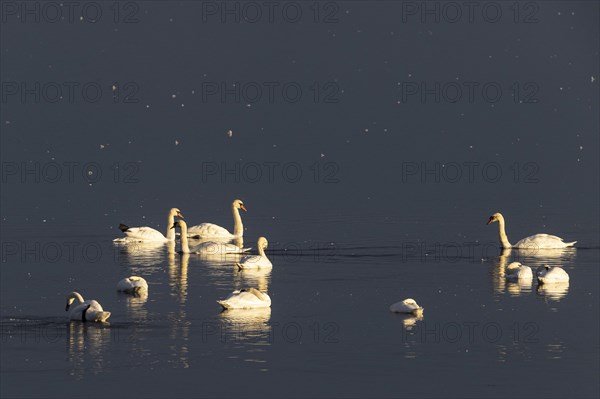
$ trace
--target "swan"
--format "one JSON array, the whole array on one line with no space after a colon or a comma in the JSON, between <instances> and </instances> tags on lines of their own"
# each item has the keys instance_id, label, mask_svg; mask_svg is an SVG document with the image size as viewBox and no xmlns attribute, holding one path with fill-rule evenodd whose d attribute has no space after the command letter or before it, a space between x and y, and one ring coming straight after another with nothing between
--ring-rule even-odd
<instances>
[{"instance_id":1,"label":"swan","mask_svg":"<svg viewBox=\"0 0 600 399\"><path fill-rule=\"evenodd\" d=\"M236 264L240 270L247 269L269 269L273 267L272 263L267 257L264 251L268 245L268 240L264 237L260 237L257 241L258 255L251 255L243 257L240 262L236 262Z\"/></svg>"},{"instance_id":2,"label":"swan","mask_svg":"<svg viewBox=\"0 0 600 399\"><path fill-rule=\"evenodd\" d=\"M67 301L65 311L69 311L69 316L70 320L90 321L99 322L105 322L110 317L111 313L103 310L102 306L95 300L90 300L84 301L83 297L77 292L71 292L66 298Z\"/></svg>"},{"instance_id":3,"label":"swan","mask_svg":"<svg viewBox=\"0 0 600 399\"><path fill-rule=\"evenodd\" d=\"M188 228L188 237L199 238L225 238L230 239L243 236L243 225L239 210L240 209L245 212L247 211L242 200L237 199L233 201L231 206L233 215L234 223L233 234L223 227L210 223L203 223L198 225L192 226Z\"/></svg>"},{"instance_id":4,"label":"swan","mask_svg":"<svg viewBox=\"0 0 600 399\"><path fill-rule=\"evenodd\" d=\"M424 308L420 307L413 298L408 298L404 300L393 304L389 308L391 312L398 313L402 313L411 314L415 316L421 316L423 312Z\"/></svg>"},{"instance_id":5,"label":"swan","mask_svg":"<svg viewBox=\"0 0 600 399\"><path fill-rule=\"evenodd\" d=\"M511 262L506 268L506 279L511 281L526 280L533 280L533 274L531 268L527 266L523 265L519 262Z\"/></svg>"},{"instance_id":6,"label":"swan","mask_svg":"<svg viewBox=\"0 0 600 399\"><path fill-rule=\"evenodd\" d=\"M527 237L519 241L513 245L509 243L505 230L505 223L504 218L501 213L494 213L489 219L487 223L488 225L495 222L499 222L499 237L502 248L523 248L548 249L563 248L573 246L577 241L565 243L562 238L553 235L543 234L538 234Z\"/></svg>"},{"instance_id":7,"label":"swan","mask_svg":"<svg viewBox=\"0 0 600 399\"><path fill-rule=\"evenodd\" d=\"M168 215L166 236L154 228L148 227L130 227L124 224L120 224L119 228L127 237L114 239L113 242L122 242L151 241L160 242L175 241L175 231L168 228L173 225L175 216L183 219L183 216L178 208L171 208Z\"/></svg>"},{"instance_id":8,"label":"swan","mask_svg":"<svg viewBox=\"0 0 600 399\"><path fill-rule=\"evenodd\" d=\"M557 266L553 267L546 265L540 270L538 270L537 275L538 282L541 284L545 284L564 283L569 281L569 276L567 272L562 268Z\"/></svg>"},{"instance_id":9,"label":"swan","mask_svg":"<svg viewBox=\"0 0 600 399\"><path fill-rule=\"evenodd\" d=\"M187 225L184 220L179 220L173 224L171 228L173 229L178 225L181 231L180 237L181 241L181 253L190 253L210 255L237 254L243 253L252 249L250 248L242 248L230 243L223 243L210 241L201 243L190 250L189 246Z\"/></svg>"},{"instance_id":10,"label":"swan","mask_svg":"<svg viewBox=\"0 0 600 399\"><path fill-rule=\"evenodd\" d=\"M270 297L266 294L254 288L246 288L248 289L236 290L225 299L216 301L225 309L240 309L261 308L270 307L271 303Z\"/></svg>"},{"instance_id":11,"label":"swan","mask_svg":"<svg viewBox=\"0 0 600 399\"><path fill-rule=\"evenodd\" d=\"M148 290L148 285L145 279L141 277L135 276L131 276L120 280L117 284L117 290L129 294L139 295L143 292Z\"/></svg>"}]
</instances>

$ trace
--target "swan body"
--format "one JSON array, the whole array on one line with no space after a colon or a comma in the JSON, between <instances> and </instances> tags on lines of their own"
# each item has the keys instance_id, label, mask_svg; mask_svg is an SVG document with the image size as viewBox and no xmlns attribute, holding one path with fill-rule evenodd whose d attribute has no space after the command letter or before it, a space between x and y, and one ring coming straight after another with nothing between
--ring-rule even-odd
<instances>
[{"instance_id":1,"label":"swan body","mask_svg":"<svg viewBox=\"0 0 600 399\"><path fill-rule=\"evenodd\" d=\"M559 267L552 267L545 265L543 269L537 271L537 277L539 284L548 284L565 283L569 281L569 276L567 272L563 268Z\"/></svg>"},{"instance_id":2,"label":"swan body","mask_svg":"<svg viewBox=\"0 0 600 399\"><path fill-rule=\"evenodd\" d=\"M564 248L573 246L578 241L566 242L561 238L553 235L543 234L538 234L527 237L519 241L514 245L509 242L505 230L505 220L501 213L494 213L489 219L487 223L488 225L495 222L499 222L499 238L502 248L516 248L539 249L549 249Z\"/></svg>"},{"instance_id":3,"label":"swan body","mask_svg":"<svg viewBox=\"0 0 600 399\"><path fill-rule=\"evenodd\" d=\"M243 201L237 199L233 201L232 206L231 205L234 221L234 226L233 233L231 233L225 228L215 224L209 223L204 223L189 227L187 233L188 237L199 238L224 238L231 239L243 236L243 225L239 210L246 211Z\"/></svg>"},{"instance_id":4,"label":"swan body","mask_svg":"<svg viewBox=\"0 0 600 399\"><path fill-rule=\"evenodd\" d=\"M264 251L268 245L268 240L264 237L260 237L257 242L258 255L249 255L242 258L240 262L236 263L239 269L239 270L250 269L269 269L273 267L272 263L267 257Z\"/></svg>"},{"instance_id":5,"label":"swan body","mask_svg":"<svg viewBox=\"0 0 600 399\"><path fill-rule=\"evenodd\" d=\"M100 322L105 322L110 316L112 312L104 311L101 305L96 300L88 300L84 301L83 297L77 292L72 292L66 297L67 301L65 310L69 312L69 319L72 320Z\"/></svg>"},{"instance_id":6,"label":"swan body","mask_svg":"<svg viewBox=\"0 0 600 399\"><path fill-rule=\"evenodd\" d=\"M246 288L248 289L236 290L225 299L216 301L225 309L240 309L263 308L270 307L271 303L270 297L266 294L254 288Z\"/></svg>"},{"instance_id":7,"label":"swan body","mask_svg":"<svg viewBox=\"0 0 600 399\"><path fill-rule=\"evenodd\" d=\"M131 276L120 280L117 284L117 290L123 292L130 294L134 294L137 295L143 292L148 290L148 285L145 279L141 277L135 276Z\"/></svg>"},{"instance_id":8,"label":"swan body","mask_svg":"<svg viewBox=\"0 0 600 399\"><path fill-rule=\"evenodd\" d=\"M513 262L507 266L506 271L506 279L511 281L526 280L532 280L533 276L532 269L529 267L522 264L518 262Z\"/></svg>"},{"instance_id":9,"label":"swan body","mask_svg":"<svg viewBox=\"0 0 600 399\"><path fill-rule=\"evenodd\" d=\"M411 298L404 299L406 300L395 303L390 306L390 311L396 313L400 313L411 314L415 316L419 316L422 315L424 309L417 304L415 300Z\"/></svg>"},{"instance_id":10,"label":"swan body","mask_svg":"<svg viewBox=\"0 0 600 399\"><path fill-rule=\"evenodd\" d=\"M239 254L249 251L252 248L241 248L233 244L229 243L216 242L212 241L204 242L190 249L189 245L188 236L187 225L184 220L179 220L173 224L172 229L174 229L178 225L181 231L180 237L181 241L181 253L191 253L209 255Z\"/></svg>"},{"instance_id":11,"label":"swan body","mask_svg":"<svg viewBox=\"0 0 600 399\"><path fill-rule=\"evenodd\" d=\"M114 242L128 242L149 241L160 242L175 241L175 231L170 229L174 222L174 217L184 218L180 211L178 208L173 208L169 211L167 223L167 233L164 235L156 229L147 226L141 227L132 227L122 224L119 225L119 229L126 235L126 237L115 239Z\"/></svg>"}]
</instances>

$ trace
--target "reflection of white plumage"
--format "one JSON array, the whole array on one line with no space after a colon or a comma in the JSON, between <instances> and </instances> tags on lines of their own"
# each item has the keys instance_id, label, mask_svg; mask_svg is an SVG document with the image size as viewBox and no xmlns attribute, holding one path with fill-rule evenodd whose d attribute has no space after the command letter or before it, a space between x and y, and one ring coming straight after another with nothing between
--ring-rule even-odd
<instances>
[{"instance_id":1,"label":"reflection of white plumage","mask_svg":"<svg viewBox=\"0 0 600 399\"><path fill-rule=\"evenodd\" d=\"M390 306L390 311L395 313L399 313L412 314L418 316L422 315L424 309L417 304L415 300L411 298L404 299L406 300L395 303Z\"/></svg>"},{"instance_id":2,"label":"reflection of white plumage","mask_svg":"<svg viewBox=\"0 0 600 399\"><path fill-rule=\"evenodd\" d=\"M148 291L148 285L145 279L141 277L135 276L131 276L120 280L117 284L117 290L130 294L137 295L144 291Z\"/></svg>"},{"instance_id":3,"label":"reflection of white plumage","mask_svg":"<svg viewBox=\"0 0 600 399\"><path fill-rule=\"evenodd\" d=\"M146 227L132 227L122 224L119 225L119 229L126 235L126 237L113 240L115 242L121 242L152 241L164 242L169 241L175 241L175 232L169 228L173 225L175 216L183 218L180 210L176 208L171 208L168 215L166 236L157 230L153 228L145 226Z\"/></svg>"},{"instance_id":4,"label":"reflection of white plumage","mask_svg":"<svg viewBox=\"0 0 600 399\"><path fill-rule=\"evenodd\" d=\"M243 236L243 225L239 210L246 211L243 201L237 199L232 202L232 210L234 221L234 225L233 234L223 227L210 223L204 223L189 227L188 232L187 231L188 237L201 238L228 238L230 239Z\"/></svg>"},{"instance_id":5,"label":"reflection of white plumage","mask_svg":"<svg viewBox=\"0 0 600 399\"><path fill-rule=\"evenodd\" d=\"M225 299L216 301L226 309L242 309L259 308L270 307L271 303L270 297L266 294L254 288L246 288L248 289L236 290Z\"/></svg>"},{"instance_id":6,"label":"reflection of white plumage","mask_svg":"<svg viewBox=\"0 0 600 399\"><path fill-rule=\"evenodd\" d=\"M82 296L76 292L72 292L66 297L67 301L65 310L69 312L69 316L70 320L90 321L99 322L105 322L110 317L111 313L103 310L102 306L96 300L90 300L84 301Z\"/></svg>"},{"instance_id":7,"label":"reflection of white plumage","mask_svg":"<svg viewBox=\"0 0 600 399\"><path fill-rule=\"evenodd\" d=\"M506 267L506 279L513 281L521 280L525 281L526 280L533 280L533 274L531 268L527 266L523 265L519 262L513 262Z\"/></svg>"},{"instance_id":8,"label":"reflection of white plumage","mask_svg":"<svg viewBox=\"0 0 600 399\"><path fill-rule=\"evenodd\" d=\"M187 229L187 225L184 220L179 220L173 224L172 229L179 225L181 232L180 236L181 244L181 253L191 253L209 255L239 254L249 251L252 248L241 248L231 243L213 242L215 241L204 242L190 249L189 245Z\"/></svg>"},{"instance_id":9,"label":"reflection of white plumage","mask_svg":"<svg viewBox=\"0 0 600 399\"><path fill-rule=\"evenodd\" d=\"M524 238L515 244L510 244L505 231L505 223L504 218L501 213L494 213L489 219L487 223L488 225L495 222L499 222L499 237L502 248L516 248L539 249L548 249L563 248L573 246L577 241L565 243L562 238L553 235L543 234L538 234Z\"/></svg>"},{"instance_id":10,"label":"reflection of white plumage","mask_svg":"<svg viewBox=\"0 0 600 399\"><path fill-rule=\"evenodd\" d=\"M560 267L556 266L557 267L552 267L545 265L543 269L537 271L537 276L538 282L541 284L564 283L569 281L569 275L565 270Z\"/></svg>"},{"instance_id":11,"label":"reflection of white plumage","mask_svg":"<svg viewBox=\"0 0 600 399\"><path fill-rule=\"evenodd\" d=\"M264 251L268 246L268 240L264 237L260 237L257 242L258 251L258 255L251 255L243 257L240 262L236 264L240 270L249 269L269 269L273 267L272 263L267 257Z\"/></svg>"}]
</instances>

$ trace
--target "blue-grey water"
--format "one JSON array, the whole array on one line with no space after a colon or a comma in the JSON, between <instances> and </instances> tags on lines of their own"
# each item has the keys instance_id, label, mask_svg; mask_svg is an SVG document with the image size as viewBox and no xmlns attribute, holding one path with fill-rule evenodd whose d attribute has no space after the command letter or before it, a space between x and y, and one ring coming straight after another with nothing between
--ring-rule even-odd
<instances>
[{"instance_id":1,"label":"blue-grey water","mask_svg":"<svg viewBox=\"0 0 600 399\"><path fill-rule=\"evenodd\" d=\"M595 2L474 2L472 15L465 3L376 1L252 3L232 2L90 2L85 3L0 2L1 143L0 392L2 397L261 397L265 396L356 397L599 397L600 189L599 5ZM255 247L259 235L270 239L267 254L275 266L268 272L237 271L235 256L179 255L180 244L116 245L119 223L165 230L167 209L178 206L189 225L208 221L232 229L230 202L236 198L244 199L244 246ZM485 225L493 212L503 212L511 242L536 233L551 233L577 243L575 250L535 252L498 250L498 224ZM561 265L571 276L568 285L544 286L506 282L504 269L513 260L536 268ZM108 324L68 322L64 297L74 289L112 313ZM272 308L222 312L216 301L237 289L251 286L270 293ZM148 296L137 298L116 292L116 281L133 274L149 282ZM426 309L420 318L391 314L388 306L410 296Z\"/></svg>"}]
</instances>

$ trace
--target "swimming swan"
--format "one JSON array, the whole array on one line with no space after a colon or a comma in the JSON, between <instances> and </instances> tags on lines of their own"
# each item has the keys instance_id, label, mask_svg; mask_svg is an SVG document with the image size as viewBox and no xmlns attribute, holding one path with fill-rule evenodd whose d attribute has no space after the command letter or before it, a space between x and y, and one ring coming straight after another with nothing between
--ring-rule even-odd
<instances>
[{"instance_id":1,"label":"swimming swan","mask_svg":"<svg viewBox=\"0 0 600 399\"><path fill-rule=\"evenodd\" d=\"M260 237L257 242L258 255L253 255L245 256L238 264L236 261L236 264L240 270L247 269L269 269L273 267L272 263L267 257L264 251L268 245L268 240L264 237Z\"/></svg>"},{"instance_id":2,"label":"swimming swan","mask_svg":"<svg viewBox=\"0 0 600 399\"><path fill-rule=\"evenodd\" d=\"M223 227L210 223L203 223L198 225L192 226L188 228L188 237L199 238L227 238L229 239L243 236L243 225L239 210L246 211L243 201L237 199L232 202L232 210L234 222L233 234Z\"/></svg>"},{"instance_id":3,"label":"swimming swan","mask_svg":"<svg viewBox=\"0 0 600 399\"><path fill-rule=\"evenodd\" d=\"M249 251L252 248L241 248L233 244L209 241L210 242L204 242L190 249L189 246L187 225L184 220L179 220L172 225L173 232L176 226L179 226L181 232L180 236L181 244L181 253L189 253L209 255L239 254Z\"/></svg>"},{"instance_id":4,"label":"swimming swan","mask_svg":"<svg viewBox=\"0 0 600 399\"><path fill-rule=\"evenodd\" d=\"M148 291L148 285L145 279L141 277L135 276L131 276L120 280L117 284L117 290L129 294L140 295L144 291Z\"/></svg>"},{"instance_id":5,"label":"swimming swan","mask_svg":"<svg viewBox=\"0 0 600 399\"><path fill-rule=\"evenodd\" d=\"M390 306L390 311L396 313L400 313L411 314L415 316L422 316L424 308L419 306L414 299L408 298L404 300L396 303L395 303Z\"/></svg>"},{"instance_id":6,"label":"swimming swan","mask_svg":"<svg viewBox=\"0 0 600 399\"><path fill-rule=\"evenodd\" d=\"M530 267L523 265L519 262L511 262L506 268L506 279L513 281L524 280L522 281L529 280L533 280L533 275L532 270Z\"/></svg>"},{"instance_id":7,"label":"swimming swan","mask_svg":"<svg viewBox=\"0 0 600 399\"><path fill-rule=\"evenodd\" d=\"M527 237L519 241L513 245L509 243L505 230L505 222L501 213L494 213L489 219L487 223L488 225L495 222L499 222L499 237L502 248L518 248L541 249L548 249L563 248L573 246L577 241L565 243L562 238L553 235L543 234L538 234Z\"/></svg>"},{"instance_id":8,"label":"swimming swan","mask_svg":"<svg viewBox=\"0 0 600 399\"><path fill-rule=\"evenodd\" d=\"M240 309L261 308L270 307L271 303L270 297L266 294L254 288L246 288L248 289L236 290L225 299L216 301L225 309Z\"/></svg>"},{"instance_id":9,"label":"swimming swan","mask_svg":"<svg viewBox=\"0 0 600 399\"><path fill-rule=\"evenodd\" d=\"M119 228L127 237L114 239L113 242L124 242L147 241L156 241L160 242L175 241L175 231L169 228L173 225L175 216L183 219L183 215L181 214L180 210L176 208L171 208L168 215L166 236L155 229L150 227L129 227L123 224L119 224Z\"/></svg>"},{"instance_id":10,"label":"swimming swan","mask_svg":"<svg viewBox=\"0 0 600 399\"><path fill-rule=\"evenodd\" d=\"M99 322L105 322L110 316L112 312L104 311L101 305L96 300L90 300L84 301L82 296L76 292L71 292L66 299L67 301L65 311L69 311L69 316L70 320L90 321Z\"/></svg>"},{"instance_id":11,"label":"swimming swan","mask_svg":"<svg viewBox=\"0 0 600 399\"><path fill-rule=\"evenodd\" d=\"M537 275L538 282L541 284L547 284L564 283L569 281L569 275L565 270L558 266L552 267L546 265L540 270L538 270Z\"/></svg>"}]
</instances>

